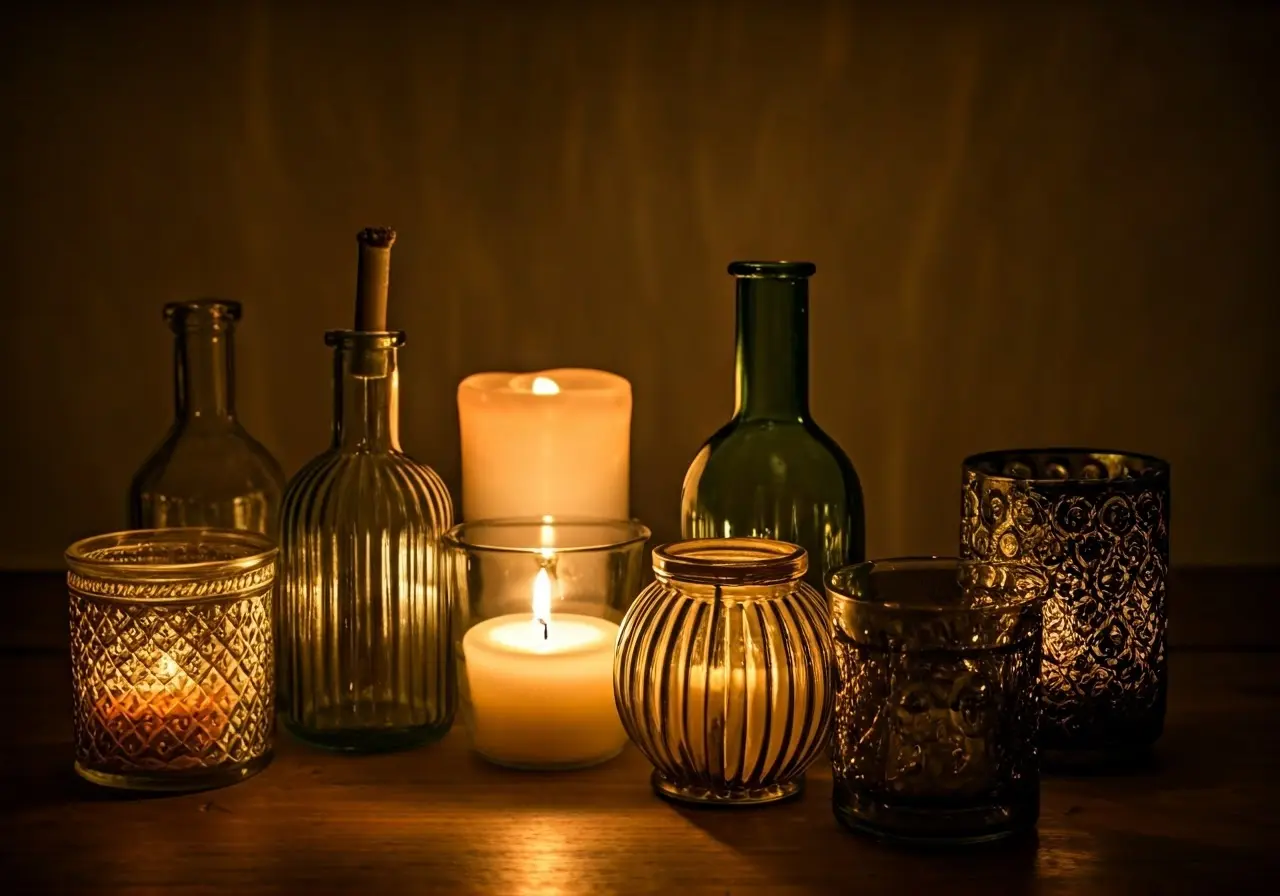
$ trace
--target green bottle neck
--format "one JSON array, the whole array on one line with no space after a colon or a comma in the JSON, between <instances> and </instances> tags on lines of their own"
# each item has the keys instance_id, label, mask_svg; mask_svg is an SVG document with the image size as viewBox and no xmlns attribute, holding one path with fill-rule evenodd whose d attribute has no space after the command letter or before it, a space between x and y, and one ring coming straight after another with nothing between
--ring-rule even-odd
<instances>
[{"instance_id":1,"label":"green bottle neck","mask_svg":"<svg viewBox=\"0 0 1280 896\"><path fill-rule=\"evenodd\" d=\"M805 421L809 416L808 393L808 279L802 276L738 276L736 290L737 325L736 342L736 416L743 420Z\"/></svg>"}]
</instances>

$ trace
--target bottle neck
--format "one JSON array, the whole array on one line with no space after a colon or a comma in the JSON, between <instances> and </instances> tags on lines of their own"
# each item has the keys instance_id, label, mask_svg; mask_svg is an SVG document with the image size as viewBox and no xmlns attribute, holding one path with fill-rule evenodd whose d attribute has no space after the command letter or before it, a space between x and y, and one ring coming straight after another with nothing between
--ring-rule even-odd
<instances>
[{"instance_id":1,"label":"bottle neck","mask_svg":"<svg viewBox=\"0 0 1280 896\"><path fill-rule=\"evenodd\" d=\"M808 284L807 278L738 277L736 289L737 326L736 341L736 415L742 419L785 420L799 422L808 418Z\"/></svg>"},{"instance_id":2,"label":"bottle neck","mask_svg":"<svg viewBox=\"0 0 1280 896\"><path fill-rule=\"evenodd\" d=\"M401 334L337 331L328 335L327 340L335 349L334 373L335 399L333 447L344 452L375 452L400 451L398 349L404 340Z\"/></svg>"},{"instance_id":3,"label":"bottle neck","mask_svg":"<svg viewBox=\"0 0 1280 896\"><path fill-rule=\"evenodd\" d=\"M172 321L175 338L175 412L179 423L230 422L234 420L234 319L192 312Z\"/></svg>"}]
</instances>

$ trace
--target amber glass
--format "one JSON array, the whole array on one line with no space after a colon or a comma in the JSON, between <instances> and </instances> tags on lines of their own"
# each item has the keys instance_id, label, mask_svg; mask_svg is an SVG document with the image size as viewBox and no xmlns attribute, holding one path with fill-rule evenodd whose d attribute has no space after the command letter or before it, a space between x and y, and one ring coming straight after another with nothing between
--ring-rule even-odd
<instances>
[{"instance_id":1,"label":"amber glass","mask_svg":"<svg viewBox=\"0 0 1280 896\"><path fill-rule=\"evenodd\" d=\"M168 304L163 311L175 338L175 420L164 440L135 474L130 490L130 525L137 528L208 526L274 533L285 479L281 468L271 454L245 430L235 415L234 334L242 311L239 302L210 299Z\"/></svg>"},{"instance_id":2,"label":"amber glass","mask_svg":"<svg viewBox=\"0 0 1280 896\"><path fill-rule=\"evenodd\" d=\"M813 263L735 262L728 269L736 279L736 410L733 418L708 439L689 466L682 491L682 537L687 538L760 537L799 544L809 553L808 583L821 592L823 570L864 559L864 508L860 483L855 469L841 448L811 417L808 399L808 279L816 271Z\"/></svg>"},{"instance_id":3,"label":"amber glass","mask_svg":"<svg viewBox=\"0 0 1280 896\"><path fill-rule=\"evenodd\" d=\"M1037 675L1039 670L1042 602L1048 585L1044 576L1027 567L939 558L910 558L864 563L834 571L827 581L838 675L832 756L834 814L843 825L884 839L928 843L972 843L999 839L1034 828L1039 812Z\"/></svg>"},{"instance_id":4,"label":"amber glass","mask_svg":"<svg viewBox=\"0 0 1280 896\"><path fill-rule=\"evenodd\" d=\"M746 805L779 801L800 793L804 773L826 744L832 715L832 653L824 600L802 580L809 560L801 547L775 541L745 538L694 540L658 547L652 554L656 580L640 594L622 622L614 662L614 689L618 710L630 738L655 767L652 782L659 796L695 804Z\"/></svg>"},{"instance_id":5,"label":"amber glass","mask_svg":"<svg viewBox=\"0 0 1280 896\"><path fill-rule=\"evenodd\" d=\"M67 550L76 772L101 786L146 790L197 790L234 783L263 769L270 760L274 729L271 594L276 572L276 545L264 536L242 531L176 528L112 533L77 542Z\"/></svg>"},{"instance_id":6,"label":"amber glass","mask_svg":"<svg viewBox=\"0 0 1280 896\"><path fill-rule=\"evenodd\" d=\"M280 536L282 566L278 614L281 707L286 727L299 738L318 746L345 751L378 751L405 748L438 738L451 727L457 690L451 644L449 587L440 540L453 521L451 498L438 475L403 452L400 445L398 351L405 338L400 332L332 331L325 340L335 351L334 429L331 447L292 477L284 498Z\"/></svg>"},{"instance_id":7,"label":"amber glass","mask_svg":"<svg viewBox=\"0 0 1280 896\"><path fill-rule=\"evenodd\" d=\"M1169 562L1170 467L1164 460L1130 452L1089 449L1038 449L994 452L973 456L964 461L961 536L961 554L978 559L1016 561L1036 567L1048 576L1052 585L1044 610L1044 655L1041 677L1043 712L1041 742L1047 766L1089 767L1125 763L1141 756L1162 734L1168 686L1166 584Z\"/></svg>"}]
</instances>

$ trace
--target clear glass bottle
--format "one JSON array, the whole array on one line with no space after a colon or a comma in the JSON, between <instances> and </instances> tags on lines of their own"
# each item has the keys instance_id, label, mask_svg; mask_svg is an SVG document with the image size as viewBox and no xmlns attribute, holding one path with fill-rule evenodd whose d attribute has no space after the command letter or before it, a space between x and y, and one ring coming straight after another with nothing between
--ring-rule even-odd
<instances>
[{"instance_id":1,"label":"clear glass bottle","mask_svg":"<svg viewBox=\"0 0 1280 896\"><path fill-rule=\"evenodd\" d=\"M130 489L130 524L133 528L218 527L274 534L285 478L279 464L261 443L254 439L236 419L234 400L234 332L241 315L240 302L204 299L165 305L164 315L175 336L175 420L164 440L135 474Z\"/></svg>"},{"instance_id":2,"label":"clear glass bottle","mask_svg":"<svg viewBox=\"0 0 1280 896\"><path fill-rule=\"evenodd\" d=\"M439 475L402 452L399 437L398 349L405 343L402 332L330 331L325 342L335 349L333 442L330 448L305 466L288 484L281 513L278 627L278 687L284 724L293 734L314 745L337 750L372 752L410 747L441 737L452 724L456 702L456 674L451 643L449 586L440 539L453 523L452 501Z\"/></svg>"},{"instance_id":3,"label":"clear glass bottle","mask_svg":"<svg viewBox=\"0 0 1280 896\"><path fill-rule=\"evenodd\" d=\"M808 279L817 269L807 262L734 262L727 270L737 278L736 370L737 374L736 415L705 442L686 474L682 494L682 537L687 538L761 537L804 546L811 559L806 579L821 594L824 571L864 559L864 504L858 475L845 453L811 418L808 402Z\"/></svg>"}]
</instances>

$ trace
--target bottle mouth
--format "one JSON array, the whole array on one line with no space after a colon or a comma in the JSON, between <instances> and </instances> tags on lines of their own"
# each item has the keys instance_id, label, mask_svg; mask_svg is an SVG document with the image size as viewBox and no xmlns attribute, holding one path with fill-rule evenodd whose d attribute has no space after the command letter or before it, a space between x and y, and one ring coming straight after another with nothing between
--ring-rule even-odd
<instances>
[{"instance_id":1,"label":"bottle mouth","mask_svg":"<svg viewBox=\"0 0 1280 896\"><path fill-rule=\"evenodd\" d=\"M728 273L734 277L764 279L803 279L813 276L816 272L816 263L800 261L734 261L728 267Z\"/></svg>"},{"instance_id":2,"label":"bottle mouth","mask_svg":"<svg viewBox=\"0 0 1280 896\"><path fill-rule=\"evenodd\" d=\"M376 350L402 347L406 341L405 331L330 330L325 333L325 346L355 350Z\"/></svg>"},{"instance_id":3,"label":"bottle mouth","mask_svg":"<svg viewBox=\"0 0 1280 896\"><path fill-rule=\"evenodd\" d=\"M202 298L191 300L167 303L163 310L164 318L173 328L190 325L210 324L215 325L226 322L238 322L242 315L242 305L239 301L213 298Z\"/></svg>"}]
</instances>

